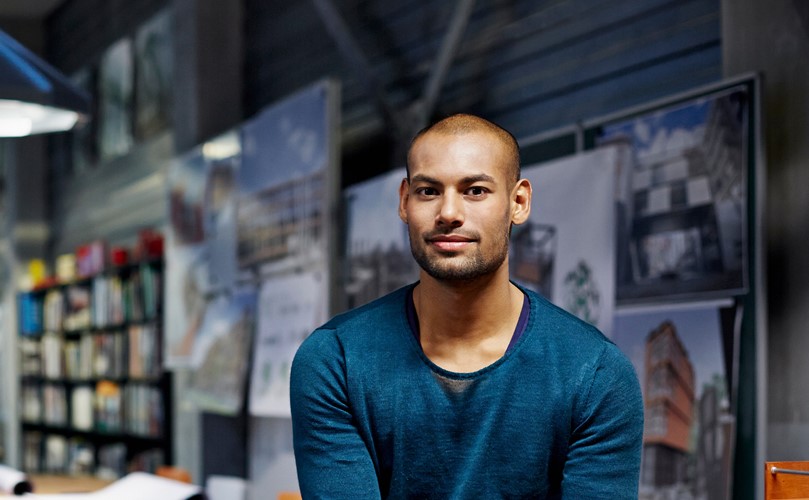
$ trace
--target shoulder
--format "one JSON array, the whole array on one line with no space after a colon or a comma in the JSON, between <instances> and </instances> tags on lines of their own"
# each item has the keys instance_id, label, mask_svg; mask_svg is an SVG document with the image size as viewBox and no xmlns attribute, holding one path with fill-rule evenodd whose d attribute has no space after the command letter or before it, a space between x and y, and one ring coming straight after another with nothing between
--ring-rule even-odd
<instances>
[{"instance_id":1,"label":"shoulder","mask_svg":"<svg viewBox=\"0 0 809 500\"><path fill-rule=\"evenodd\" d=\"M573 354L580 355L592 355L599 356L604 349L618 348L597 327L584 321L541 296L531 290L523 289L529 300L531 309L528 328L534 331L535 336L539 342L546 346L551 346L562 351L568 351Z\"/></svg>"},{"instance_id":2,"label":"shoulder","mask_svg":"<svg viewBox=\"0 0 809 500\"><path fill-rule=\"evenodd\" d=\"M406 306L406 296L413 285L408 285L358 308L337 315L311 333L300 346L295 357L295 363L300 363L307 359L329 357L336 355L342 358L352 351L364 351L381 342L387 342L395 336L388 334L393 330L407 329Z\"/></svg>"},{"instance_id":3,"label":"shoulder","mask_svg":"<svg viewBox=\"0 0 809 500\"><path fill-rule=\"evenodd\" d=\"M317 330L340 330L361 328L367 325L373 325L378 326L380 322L384 323L396 316L404 318L407 295L415 284L410 284L359 307L335 316Z\"/></svg>"},{"instance_id":4,"label":"shoulder","mask_svg":"<svg viewBox=\"0 0 809 500\"><path fill-rule=\"evenodd\" d=\"M583 388L590 385L586 382L596 376L622 380L628 384L637 384L637 376L631 363L623 352L597 328L555 305L539 295L529 290L524 290L531 302L531 315L528 326L531 330L529 352L541 353L543 359L553 359L555 364L561 371L575 378Z\"/></svg>"}]
</instances>

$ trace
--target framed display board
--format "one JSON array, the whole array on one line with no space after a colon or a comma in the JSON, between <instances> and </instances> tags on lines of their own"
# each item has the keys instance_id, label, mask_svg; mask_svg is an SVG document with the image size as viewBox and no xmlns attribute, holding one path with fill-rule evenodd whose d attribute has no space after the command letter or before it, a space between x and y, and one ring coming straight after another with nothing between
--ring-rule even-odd
<instances>
[{"instance_id":1,"label":"framed display board","mask_svg":"<svg viewBox=\"0 0 809 500\"><path fill-rule=\"evenodd\" d=\"M640 303L656 304L717 299L732 299L736 310L733 328L725 329L723 341L731 353L727 370L731 408L736 419L732 479L729 488L730 495L757 490L758 465L764 458L765 395L766 319L762 232L765 183L760 108L761 81L757 74L748 74L699 88L583 124L579 143L588 149L614 141L630 142L635 151L635 166L629 176L623 207L619 204L618 213L626 218L619 224L617 274L616 302L618 307Z\"/></svg>"},{"instance_id":2,"label":"framed display board","mask_svg":"<svg viewBox=\"0 0 809 500\"><path fill-rule=\"evenodd\" d=\"M715 442L723 442L711 459L698 441L680 441L680 454L660 453L661 448L671 451L672 435L645 429L642 486L643 497L654 498L683 488L720 498L755 489L756 464L762 462L763 440L756 423L764 421L764 359L766 332L763 301L762 239L761 235L764 183L760 123L760 81L756 75L745 75L520 141L524 164L579 157L582 152L618 146L630 153L616 177L614 188L615 320L612 337L632 359L643 359L643 349L649 349L657 335L669 346L680 346L693 376L711 378L707 384L693 382L688 424L692 436L713 436ZM672 423L653 397L646 399L647 421L659 424L657 430ZM642 384L654 388L654 366L636 362ZM699 474L676 476L676 466L688 463L702 468ZM710 351L694 341L710 338L712 343ZM703 418L710 406L714 420Z\"/></svg>"},{"instance_id":3,"label":"framed display board","mask_svg":"<svg viewBox=\"0 0 809 500\"><path fill-rule=\"evenodd\" d=\"M741 295L747 291L749 271L747 256L749 246L746 222L748 215L748 173L755 145L751 144L751 90L743 83L700 92L634 110L590 125L585 133L589 145L626 144L631 150L630 167L621 175L616 195L618 222L616 226L617 277L616 298L619 303L644 302L663 300L691 300L709 297Z\"/></svg>"}]
</instances>

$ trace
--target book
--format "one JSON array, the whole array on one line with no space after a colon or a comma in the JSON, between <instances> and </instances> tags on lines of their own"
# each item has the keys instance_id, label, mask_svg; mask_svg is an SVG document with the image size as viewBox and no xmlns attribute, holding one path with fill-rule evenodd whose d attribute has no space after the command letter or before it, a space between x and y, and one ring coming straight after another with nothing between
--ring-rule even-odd
<instances>
[{"instance_id":1,"label":"book","mask_svg":"<svg viewBox=\"0 0 809 500\"><path fill-rule=\"evenodd\" d=\"M49 379L58 379L64 376L64 372L62 359L63 353L63 337L53 331L49 331L42 335L40 343L42 366L42 376Z\"/></svg>"},{"instance_id":2,"label":"book","mask_svg":"<svg viewBox=\"0 0 809 500\"><path fill-rule=\"evenodd\" d=\"M63 327L63 323L65 310L64 297L60 289L52 289L45 294L43 302L43 317L44 329L52 331L61 331Z\"/></svg>"},{"instance_id":3,"label":"book","mask_svg":"<svg viewBox=\"0 0 809 500\"><path fill-rule=\"evenodd\" d=\"M157 327L153 324L145 324L143 325L131 325L128 330L129 348L129 354L128 373L129 377L137 379L154 379L159 378L162 370L162 364L159 356L160 348L158 341Z\"/></svg>"},{"instance_id":4,"label":"book","mask_svg":"<svg viewBox=\"0 0 809 500\"><path fill-rule=\"evenodd\" d=\"M67 438L63 436L50 434L45 439L45 445L44 468L46 472L58 474L66 472L68 447Z\"/></svg>"},{"instance_id":5,"label":"book","mask_svg":"<svg viewBox=\"0 0 809 500\"><path fill-rule=\"evenodd\" d=\"M20 373L24 376L42 376L42 370L41 347L38 340L28 337L21 337L18 342L18 346L20 351Z\"/></svg>"},{"instance_id":6,"label":"book","mask_svg":"<svg viewBox=\"0 0 809 500\"><path fill-rule=\"evenodd\" d=\"M96 470L96 476L103 479L116 479L121 477L126 473L127 469L126 457L127 453L127 448L125 444L119 442L99 447L98 454L98 462Z\"/></svg>"},{"instance_id":7,"label":"book","mask_svg":"<svg viewBox=\"0 0 809 500\"><path fill-rule=\"evenodd\" d=\"M34 292L25 293L20 296L19 306L20 316L19 320L20 324L20 333L24 336L35 336L41 333L43 328L43 300L41 295Z\"/></svg>"},{"instance_id":8,"label":"book","mask_svg":"<svg viewBox=\"0 0 809 500\"><path fill-rule=\"evenodd\" d=\"M125 430L130 434L149 437L161 437L161 430L164 426L164 411L161 391L155 387L139 384L129 384L124 388Z\"/></svg>"},{"instance_id":9,"label":"book","mask_svg":"<svg viewBox=\"0 0 809 500\"><path fill-rule=\"evenodd\" d=\"M41 470L42 458L42 451L43 437L41 432L35 431L23 432L23 465L24 469L30 472L38 472Z\"/></svg>"},{"instance_id":10,"label":"book","mask_svg":"<svg viewBox=\"0 0 809 500\"><path fill-rule=\"evenodd\" d=\"M82 385L74 388L71 395L71 421L72 427L79 430L88 431L92 430L94 425L93 416L93 404L94 392L91 386Z\"/></svg>"},{"instance_id":11,"label":"book","mask_svg":"<svg viewBox=\"0 0 809 500\"><path fill-rule=\"evenodd\" d=\"M122 406L122 393L120 384L109 381L103 380L96 383L95 400L96 429L100 432L117 433L122 432Z\"/></svg>"},{"instance_id":12,"label":"book","mask_svg":"<svg viewBox=\"0 0 809 500\"><path fill-rule=\"evenodd\" d=\"M48 425L59 427L64 427L67 423L67 400L65 386L58 384L44 384L42 388L43 412L43 422Z\"/></svg>"},{"instance_id":13,"label":"book","mask_svg":"<svg viewBox=\"0 0 809 500\"><path fill-rule=\"evenodd\" d=\"M95 465L95 447L91 442L79 437L74 437L69 440L68 449L68 458L67 473L73 475L92 475Z\"/></svg>"},{"instance_id":14,"label":"book","mask_svg":"<svg viewBox=\"0 0 809 500\"><path fill-rule=\"evenodd\" d=\"M89 328L91 324L91 293L90 288L86 285L69 285L66 290L65 314L62 323L65 331L75 331Z\"/></svg>"}]
</instances>

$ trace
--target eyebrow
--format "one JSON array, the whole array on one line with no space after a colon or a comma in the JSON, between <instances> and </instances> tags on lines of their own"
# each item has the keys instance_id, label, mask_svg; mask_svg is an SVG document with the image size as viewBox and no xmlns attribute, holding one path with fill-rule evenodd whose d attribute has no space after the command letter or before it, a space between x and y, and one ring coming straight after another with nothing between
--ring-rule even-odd
<instances>
[{"instance_id":1,"label":"eyebrow","mask_svg":"<svg viewBox=\"0 0 809 500\"><path fill-rule=\"evenodd\" d=\"M476 175L468 176L461 179L461 184L472 184L478 182L483 182L496 183L495 179L491 176L486 174L478 174ZM429 184L439 185L442 184L438 179L421 174L417 174L412 177L411 182L423 182Z\"/></svg>"}]
</instances>

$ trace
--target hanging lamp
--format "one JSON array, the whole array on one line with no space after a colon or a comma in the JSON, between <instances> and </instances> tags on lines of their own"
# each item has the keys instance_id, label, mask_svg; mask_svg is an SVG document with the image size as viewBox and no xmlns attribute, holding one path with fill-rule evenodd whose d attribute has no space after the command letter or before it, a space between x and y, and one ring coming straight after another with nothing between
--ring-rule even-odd
<instances>
[{"instance_id":1,"label":"hanging lamp","mask_svg":"<svg viewBox=\"0 0 809 500\"><path fill-rule=\"evenodd\" d=\"M91 99L87 93L77 87L64 75L20 44L0 29L0 137L20 137L29 135L70 130L80 121L89 120Z\"/></svg>"}]
</instances>

